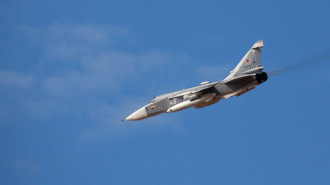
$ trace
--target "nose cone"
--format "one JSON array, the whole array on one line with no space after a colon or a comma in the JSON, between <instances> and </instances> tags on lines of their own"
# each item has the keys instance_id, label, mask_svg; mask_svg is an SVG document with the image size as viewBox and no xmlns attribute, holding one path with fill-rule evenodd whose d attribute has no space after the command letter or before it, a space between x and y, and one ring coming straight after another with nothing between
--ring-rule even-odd
<instances>
[{"instance_id":1,"label":"nose cone","mask_svg":"<svg viewBox=\"0 0 330 185\"><path fill-rule=\"evenodd\" d=\"M133 121L141 120L146 118L148 117L147 114L145 107L143 107L139 109L127 117L126 120Z\"/></svg>"}]
</instances>

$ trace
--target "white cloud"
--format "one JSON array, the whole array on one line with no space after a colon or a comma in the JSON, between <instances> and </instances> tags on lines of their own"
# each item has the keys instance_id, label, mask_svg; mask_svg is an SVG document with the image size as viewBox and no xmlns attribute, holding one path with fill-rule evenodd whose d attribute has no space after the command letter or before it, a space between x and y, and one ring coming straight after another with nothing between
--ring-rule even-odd
<instances>
[{"instance_id":1,"label":"white cloud","mask_svg":"<svg viewBox=\"0 0 330 185\"><path fill-rule=\"evenodd\" d=\"M56 23L47 28L47 36L48 34L47 40L51 43L60 43L73 44L82 43L96 45L109 44L114 44L115 40L124 35L127 34L127 30L125 28L113 25L107 24L100 25L84 24L64 24Z\"/></svg>"},{"instance_id":2,"label":"white cloud","mask_svg":"<svg viewBox=\"0 0 330 185\"><path fill-rule=\"evenodd\" d=\"M52 25L45 29L37 29L29 27L23 27L30 39L41 40L44 46L44 51L38 68L39 72L46 68L52 68L51 72L45 76L40 85L47 93L60 99L64 99L84 96L87 94L103 91L103 92L112 93L116 92L124 82L135 80L151 71L156 71L162 67L178 60L186 60L183 56L176 57L161 51L155 50L139 53L132 53L116 50L114 46L120 44L122 38L128 38L130 34L128 30L122 27L108 24L103 25L81 24L61 24L57 23Z\"/></svg>"},{"instance_id":3,"label":"white cloud","mask_svg":"<svg viewBox=\"0 0 330 185\"><path fill-rule=\"evenodd\" d=\"M88 56L103 53L106 48L117 45L128 40L132 38L128 30L122 27L116 25L108 24L97 25L91 24L71 24L55 23L46 28L37 28L24 25L19 28L30 40L34 42L39 41L44 47L44 51L43 56L45 60L60 62L79 62L83 58L90 57Z\"/></svg>"},{"instance_id":4,"label":"white cloud","mask_svg":"<svg viewBox=\"0 0 330 185\"><path fill-rule=\"evenodd\" d=\"M180 86L196 79L215 81L225 77L229 71L227 66L203 66L197 67L190 65L191 59L183 55L177 56L158 50L145 51L138 53L129 52L116 49L118 45L127 42L126 38L131 38L130 32L123 27L107 24L103 25L81 24L65 24L57 23L45 28L35 28L26 26L21 28L31 41L39 42L42 47L39 64L31 75L25 75L17 73L5 72L0 73L4 76L10 76L11 84L17 84L27 87L33 84L35 88L31 89L29 93L33 95L19 100L16 104L32 119L51 119L55 116L68 116L79 119L83 116L93 121L88 129L81 134L81 139L95 139L106 136L110 138L129 133L135 130L141 129L141 125L145 128L150 128L167 125L175 130L185 130L178 121L167 116L165 121L162 116L138 123L120 123L119 121L127 116L141 106L147 103L146 97L150 98L160 93L165 93L158 89L169 89L174 87L185 88L189 86ZM143 86L143 92L145 97L135 96L135 92L126 92L131 85ZM168 88L163 86L159 86L159 82L165 82L173 84ZM186 73L192 73L188 79Z\"/></svg>"},{"instance_id":5,"label":"white cloud","mask_svg":"<svg viewBox=\"0 0 330 185\"><path fill-rule=\"evenodd\" d=\"M191 65L191 59L183 55L173 55L165 51L155 50L143 51L138 53L117 49L124 43L130 43L126 40L132 37L128 30L119 26L108 24L103 25L81 24L65 24L57 23L45 28L35 28L26 26L21 28L30 40L41 45L40 60L30 74L23 74L15 72L5 71L0 72L0 84L10 84L22 87L34 87L22 92L29 95L13 99L15 106L11 106L11 110L0 115L0 119L4 120L10 113L14 115L22 114L31 119L49 120L55 117L65 117L70 116L70 120L91 120L89 127L79 135L81 140L96 140L102 138L113 138L133 132L158 127L164 128L168 127L180 132L185 130L178 120L168 115L156 117L137 123L119 121L148 102L150 98L160 93L166 93L166 90L177 90L190 87L189 82L193 81L198 86L199 81L216 81L228 75L229 67L220 65L210 66L197 66ZM143 91L137 95L137 91ZM1 109L6 109L2 105Z\"/></svg>"},{"instance_id":6,"label":"white cloud","mask_svg":"<svg viewBox=\"0 0 330 185\"><path fill-rule=\"evenodd\" d=\"M59 75L50 76L43 80L42 86L49 94L57 96L68 97L84 95L101 91L109 93L113 93L118 92L125 82L133 81L139 78L149 72L158 70L174 57L165 54L160 52L150 52L143 54L132 54L120 52L115 52L109 51L109 52L91 56L80 61L80 66L78 69L70 70L63 72Z\"/></svg>"},{"instance_id":7,"label":"white cloud","mask_svg":"<svg viewBox=\"0 0 330 185\"><path fill-rule=\"evenodd\" d=\"M5 71L0 74L4 76L10 76L11 84L20 84L20 86L34 86L22 93L27 94L18 99L12 98L13 109L17 109L10 114L24 114L23 118L46 120L62 117L70 116L70 120L92 120L89 127L81 134L82 140L106 137L111 138L127 134L138 129L149 128L165 125L172 127L176 130L183 128L173 119L165 121L159 118L152 118L153 124L147 124L151 121L145 121L142 127L135 124L125 122L125 124L118 122L141 106L147 103L146 96L150 97L157 95L150 91L150 85L144 83L146 79L160 88L158 84L162 80L172 81L164 75L169 71L176 70L181 73L174 71L173 80L183 75L181 70L190 70L183 67L190 60L184 56L176 56L160 50L152 50L136 53L119 50L117 46L127 42L126 38L131 38L129 31L122 27L113 25L71 24L63 24L57 23L45 28L35 28L26 26L21 28L32 42L38 42L41 47L39 62L29 75ZM134 92L127 92L130 86L140 84L144 89L144 97L136 96ZM0 119L9 117L1 114Z\"/></svg>"},{"instance_id":8,"label":"white cloud","mask_svg":"<svg viewBox=\"0 0 330 185\"><path fill-rule=\"evenodd\" d=\"M32 86L33 82L33 77L30 75L23 74L13 71L0 71L0 87L3 88L7 87L22 88L28 88Z\"/></svg>"},{"instance_id":9,"label":"white cloud","mask_svg":"<svg viewBox=\"0 0 330 185\"><path fill-rule=\"evenodd\" d=\"M169 58L166 54L158 51L154 51L140 54L135 54L118 51L112 47L124 42L126 38L131 38L129 31L122 27L110 24L95 25L91 24L69 24L55 23L46 28L37 28L26 26L20 27L26 34L29 39L33 41L39 41L43 47L43 53L41 53L41 60L36 70L41 71L47 68L45 71L51 71L41 81L41 87L49 94L61 98L70 98L85 95L91 92L108 90L109 91L114 90L127 79L134 78L151 67L159 65Z\"/></svg>"}]
</instances>

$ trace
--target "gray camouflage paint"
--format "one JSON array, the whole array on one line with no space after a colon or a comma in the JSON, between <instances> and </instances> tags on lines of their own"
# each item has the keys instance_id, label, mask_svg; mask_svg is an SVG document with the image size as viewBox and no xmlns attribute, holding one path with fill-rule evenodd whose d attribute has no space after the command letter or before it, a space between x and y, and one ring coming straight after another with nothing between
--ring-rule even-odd
<instances>
[{"instance_id":1,"label":"gray camouflage paint","mask_svg":"<svg viewBox=\"0 0 330 185\"><path fill-rule=\"evenodd\" d=\"M258 85L262 83L267 80L267 74L261 71L264 69L260 64L261 55L263 46L263 41L261 40L254 44L231 73L228 77L221 81L210 83L203 84L199 86L188 89L183 90L162 95L156 97L148 104L144 107L146 111L147 117L151 117L165 112L170 109L170 108L183 102L197 100L204 95L214 93L216 96L211 100L207 102L201 102L193 106L196 108L200 108L208 106L218 102L218 101L222 99L226 99L232 96L239 96L253 89Z\"/></svg>"}]
</instances>

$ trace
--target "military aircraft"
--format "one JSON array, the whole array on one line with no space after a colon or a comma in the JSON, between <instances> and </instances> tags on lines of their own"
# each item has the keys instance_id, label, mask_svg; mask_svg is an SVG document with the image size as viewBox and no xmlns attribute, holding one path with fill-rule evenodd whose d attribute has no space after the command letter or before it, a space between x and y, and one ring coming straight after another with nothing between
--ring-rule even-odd
<instances>
[{"instance_id":1,"label":"military aircraft","mask_svg":"<svg viewBox=\"0 0 330 185\"><path fill-rule=\"evenodd\" d=\"M263 46L263 39L255 43L230 74L230 75L223 80L211 83L207 81L203 82L199 86L158 96L152 99L150 103L144 106L128 116L125 120L134 121L145 119L163 113L168 113L180 111L191 107L202 108L216 103L222 99L226 99L235 96L239 96L253 89L267 80L268 76L266 72L263 72L264 67L260 63L261 55Z\"/></svg>"}]
</instances>

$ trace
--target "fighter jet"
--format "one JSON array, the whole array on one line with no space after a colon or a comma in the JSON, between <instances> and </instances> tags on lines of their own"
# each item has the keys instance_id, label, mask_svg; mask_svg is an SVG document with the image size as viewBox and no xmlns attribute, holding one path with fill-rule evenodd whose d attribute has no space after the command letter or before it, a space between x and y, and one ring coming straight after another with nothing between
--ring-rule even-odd
<instances>
[{"instance_id":1,"label":"fighter jet","mask_svg":"<svg viewBox=\"0 0 330 185\"><path fill-rule=\"evenodd\" d=\"M263 72L264 67L260 63L261 55L263 47L263 39L255 43L230 74L224 80L211 83L207 81L200 83L200 86L195 87L162 95L156 97L148 104L139 109L127 117L125 120L134 121L145 119L164 113L170 113L180 111L191 107L202 108L217 103L222 99L226 99L235 96L239 96L252 90L257 86L268 80L267 72Z\"/></svg>"}]
</instances>

